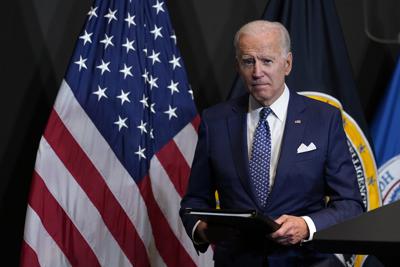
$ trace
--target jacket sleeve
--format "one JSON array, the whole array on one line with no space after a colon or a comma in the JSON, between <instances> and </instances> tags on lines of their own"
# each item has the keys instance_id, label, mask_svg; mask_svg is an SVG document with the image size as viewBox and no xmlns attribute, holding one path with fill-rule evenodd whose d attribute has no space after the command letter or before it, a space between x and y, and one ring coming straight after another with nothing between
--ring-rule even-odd
<instances>
[{"instance_id":1,"label":"jacket sleeve","mask_svg":"<svg viewBox=\"0 0 400 267\"><path fill-rule=\"evenodd\" d=\"M211 173L211 166L209 166L208 150L208 136L207 125L203 117L203 118L199 128L199 135L192 166L187 190L181 202L180 216L185 227L186 231L190 238L192 238L193 228L199 219L193 217L185 216L184 209L187 208L213 208L216 206L215 197L215 188ZM208 244L194 244L196 249L201 252L205 252L208 248Z\"/></svg>"}]
</instances>

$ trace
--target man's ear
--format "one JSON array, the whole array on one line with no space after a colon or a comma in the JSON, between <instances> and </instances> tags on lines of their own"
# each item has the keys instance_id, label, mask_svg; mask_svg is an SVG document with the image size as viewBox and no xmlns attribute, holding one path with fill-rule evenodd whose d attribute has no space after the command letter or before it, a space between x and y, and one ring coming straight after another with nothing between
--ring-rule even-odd
<instances>
[{"instance_id":1,"label":"man's ear","mask_svg":"<svg viewBox=\"0 0 400 267\"><path fill-rule=\"evenodd\" d=\"M290 51L287 55L287 56L285 60L285 74L286 76L290 74L292 68L293 56L291 52Z\"/></svg>"}]
</instances>

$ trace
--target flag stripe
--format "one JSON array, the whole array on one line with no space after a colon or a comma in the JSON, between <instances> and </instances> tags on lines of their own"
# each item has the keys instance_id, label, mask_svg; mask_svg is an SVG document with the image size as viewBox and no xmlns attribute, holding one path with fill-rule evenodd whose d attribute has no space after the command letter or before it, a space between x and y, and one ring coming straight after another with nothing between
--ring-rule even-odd
<instances>
[{"instance_id":1,"label":"flag stripe","mask_svg":"<svg viewBox=\"0 0 400 267\"><path fill-rule=\"evenodd\" d=\"M189 124L184 127L173 139L184 157L189 168L190 168L191 165L193 161L194 153L194 149L196 146L198 137L196 125L195 127L194 124L199 117L197 115L196 118Z\"/></svg>"},{"instance_id":2,"label":"flag stripe","mask_svg":"<svg viewBox=\"0 0 400 267\"><path fill-rule=\"evenodd\" d=\"M21 253L22 257L21 258L20 267L40 267L40 266L36 252L24 241L22 243L21 249Z\"/></svg>"},{"instance_id":3,"label":"flag stripe","mask_svg":"<svg viewBox=\"0 0 400 267\"><path fill-rule=\"evenodd\" d=\"M196 131L197 133L201 122L201 119L199 115L197 115L193 120L192 122L191 122L193 126Z\"/></svg>"},{"instance_id":4,"label":"flag stripe","mask_svg":"<svg viewBox=\"0 0 400 267\"><path fill-rule=\"evenodd\" d=\"M158 156L153 158L151 161L150 172L151 185L154 197L175 235L181 242L183 247L191 257L194 262L199 266L200 259L195 250L191 240L185 232L184 227L179 217L179 209L175 208L180 206L181 197L175 189L175 187L169 178L169 175L163 167ZM208 264L209 265L212 260L212 255L210 251L208 251L203 256Z\"/></svg>"},{"instance_id":5,"label":"flag stripe","mask_svg":"<svg viewBox=\"0 0 400 267\"><path fill-rule=\"evenodd\" d=\"M136 230L116 199L105 183L103 179L90 160L73 138L64 125L58 116L56 112L53 111L50 117L47 128L44 134L46 139L69 171L81 187L86 193L93 204L99 211L105 223L125 254L133 265L145 266L149 266L148 256L142 242L138 236Z\"/></svg>"},{"instance_id":6,"label":"flag stripe","mask_svg":"<svg viewBox=\"0 0 400 267\"><path fill-rule=\"evenodd\" d=\"M81 148L90 159L100 173L118 201L128 215L135 226L144 244L147 249L151 266L166 266L156 247L154 238L149 220L146 206L144 201L135 182L117 158L107 143L82 108L75 98L69 86L64 80L60 89L54 108L68 130L76 141L80 144ZM75 115L70 117L71 112ZM82 125L85 126L83 130Z\"/></svg>"},{"instance_id":7,"label":"flag stripe","mask_svg":"<svg viewBox=\"0 0 400 267\"><path fill-rule=\"evenodd\" d=\"M185 159L177 146L173 140L171 140L157 153L157 157L165 170L168 174L166 179L170 179L176 190L182 198L186 190L190 169ZM179 207L179 204L175 207Z\"/></svg>"},{"instance_id":8,"label":"flag stripe","mask_svg":"<svg viewBox=\"0 0 400 267\"><path fill-rule=\"evenodd\" d=\"M74 224L60 206L57 201L48 190L41 177L34 171L32 187L33 188L29 204L42 220L43 225L49 234L61 249L70 262L72 266L100 266L99 262L91 249L80 233L76 228Z\"/></svg>"},{"instance_id":9,"label":"flag stripe","mask_svg":"<svg viewBox=\"0 0 400 267\"><path fill-rule=\"evenodd\" d=\"M65 167L61 161L44 138L42 138L38 153L39 157L36 166L36 170L38 174L42 178L51 194L57 198L57 201L82 235L93 251L102 266L132 266L124 254L108 229L105 225L101 216L96 208L74 178Z\"/></svg>"},{"instance_id":10,"label":"flag stripe","mask_svg":"<svg viewBox=\"0 0 400 267\"><path fill-rule=\"evenodd\" d=\"M32 208L30 205L28 205L26 218L29 223L29 227L26 227L24 234L24 239L27 244L36 252L37 258L40 266L62 266L67 267L71 265L63 252L55 242L44 227L42 223L42 219L38 215Z\"/></svg>"},{"instance_id":11,"label":"flag stripe","mask_svg":"<svg viewBox=\"0 0 400 267\"><path fill-rule=\"evenodd\" d=\"M152 190L151 179L147 175L138 185L141 193L147 205L150 221L153 231L155 237L156 245L160 253L168 266L172 267L177 266L186 266L184 267L196 266L195 264L182 245L172 231L168 222L161 211L154 197L154 194ZM168 239L168 247L163 243ZM180 220L177 217L176 220Z\"/></svg>"}]
</instances>

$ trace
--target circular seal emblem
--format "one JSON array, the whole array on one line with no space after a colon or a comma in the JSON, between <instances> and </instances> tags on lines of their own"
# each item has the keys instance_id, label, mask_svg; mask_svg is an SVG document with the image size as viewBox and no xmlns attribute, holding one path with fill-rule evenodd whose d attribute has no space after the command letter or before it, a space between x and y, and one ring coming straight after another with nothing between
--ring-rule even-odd
<instances>
[{"instance_id":1,"label":"circular seal emblem","mask_svg":"<svg viewBox=\"0 0 400 267\"><path fill-rule=\"evenodd\" d=\"M400 199L400 154L391 159L379 168L378 173L378 179L379 187L382 197L382 201L383 205L385 205Z\"/></svg>"},{"instance_id":2,"label":"circular seal emblem","mask_svg":"<svg viewBox=\"0 0 400 267\"><path fill-rule=\"evenodd\" d=\"M347 141L355 170L356 170L357 178L362 199L365 207L369 210L371 210L379 207L381 202L377 179L377 170L372 150L363 132L356 122L343 108L339 100L327 94L313 91L303 91L298 93L305 96L327 103L340 109L342 116L344 129L347 137ZM367 256L360 256L354 257L345 260L345 266L353 266L360 267L364 262ZM397 195L400 197L400 188L398 187ZM398 170L400 170L400 159L399 161Z\"/></svg>"}]
</instances>

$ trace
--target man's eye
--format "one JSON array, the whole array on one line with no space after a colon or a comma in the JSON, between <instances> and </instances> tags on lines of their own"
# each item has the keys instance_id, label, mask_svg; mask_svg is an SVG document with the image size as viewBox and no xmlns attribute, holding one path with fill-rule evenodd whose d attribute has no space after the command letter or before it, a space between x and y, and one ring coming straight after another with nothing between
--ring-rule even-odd
<instances>
[{"instance_id":1,"label":"man's eye","mask_svg":"<svg viewBox=\"0 0 400 267\"><path fill-rule=\"evenodd\" d=\"M262 62L264 65L271 65L269 64L273 63L273 61L269 59L263 59Z\"/></svg>"},{"instance_id":2,"label":"man's eye","mask_svg":"<svg viewBox=\"0 0 400 267\"><path fill-rule=\"evenodd\" d=\"M248 66L254 65L254 60L252 59L243 59L242 62L243 65Z\"/></svg>"}]
</instances>

